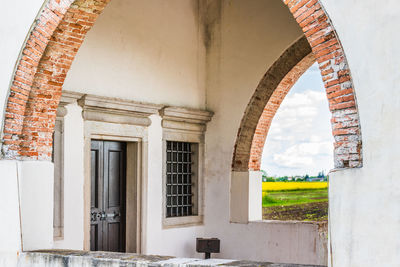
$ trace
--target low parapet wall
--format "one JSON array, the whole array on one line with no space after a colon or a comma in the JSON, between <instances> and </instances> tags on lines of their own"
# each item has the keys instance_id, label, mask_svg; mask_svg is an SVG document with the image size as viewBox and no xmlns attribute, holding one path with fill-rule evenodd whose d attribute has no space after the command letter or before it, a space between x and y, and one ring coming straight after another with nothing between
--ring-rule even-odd
<instances>
[{"instance_id":1,"label":"low parapet wall","mask_svg":"<svg viewBox=\"0 0 400 267\"><path fill-rule=\"evenodd\" d=\"M128 253L98 252L69 251L60 250L58 251L45 251L25 252L20 254L18 266L23 267L48 267L46 266L57 267L99 266L106 267L111 266L115 267L120 266L137 266L144 267L148 266L155 267L161 266L166 267L184 267L207 266L245 266L286 267L317 267L317 265L278 264L274 263L263 262L241 261L225 259L208 259L206 260L190 258L176 258L167 256L143 255Z\"/></svg>"}]
</instances>

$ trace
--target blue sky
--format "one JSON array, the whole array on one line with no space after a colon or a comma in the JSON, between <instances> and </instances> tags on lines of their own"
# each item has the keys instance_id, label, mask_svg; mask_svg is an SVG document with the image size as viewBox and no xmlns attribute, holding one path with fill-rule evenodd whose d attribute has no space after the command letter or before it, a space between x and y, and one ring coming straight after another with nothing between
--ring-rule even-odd
<instances>
[{"instance_id":1,"label":"blue sky","mask_svg":"<svg viewBox=\"0 0 400 267\"><path fill-rule=\"evenodd\" d=\"M330 121L331 115L328 107L328 103L320 72L317 64L313 64L300 78L292 88L283 101L272 122L266 141L263 152L261 168L267 172L270 176L301 175L317 175L322 170L326 173L333 168L333 137L331 133L331 126Z\"/></svg>"}]
</instances>

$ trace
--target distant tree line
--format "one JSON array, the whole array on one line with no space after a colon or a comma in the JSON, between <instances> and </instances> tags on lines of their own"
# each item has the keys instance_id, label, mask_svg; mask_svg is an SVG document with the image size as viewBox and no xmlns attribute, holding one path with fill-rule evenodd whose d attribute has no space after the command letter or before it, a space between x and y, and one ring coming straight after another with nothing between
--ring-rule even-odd
<instances>
[{"instance_id":1,"label":"distant tree line","mask_svg":"<svg viewBox=\"0 0 400 267\"><path fill-rule=\"evenodd\" d=\"M306 174L302 176L299 175L295 176L285 176L279 177L273 176L269 176L267 172L263 170L261 170L262 174L262 181L265 182L289 182L294 181L292 182L298 181L302 181L306 182L311 181L328 181L328 175L324 175L324 171L320 171L317 176L311 176L307 174Z\"/></svg>"}]
</instances>

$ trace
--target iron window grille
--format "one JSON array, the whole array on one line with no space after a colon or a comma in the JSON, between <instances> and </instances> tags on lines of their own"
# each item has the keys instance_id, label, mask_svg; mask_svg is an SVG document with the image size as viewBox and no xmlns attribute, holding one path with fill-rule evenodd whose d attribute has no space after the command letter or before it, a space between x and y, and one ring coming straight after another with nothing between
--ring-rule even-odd
<instances>
[{"instance_id":1,"label":"iron window grille","mask_svg":"<svg viewBox=\"0 0 400 267\"><path fill-rule=\"evenodd\" d=\"M195 171L197 164L197 144L195 143L171 141L167 141L166 144L166 218L175 217L190 216L197 215L197 191L196 187L197 179Z\"/></svg>"}]
</instances>

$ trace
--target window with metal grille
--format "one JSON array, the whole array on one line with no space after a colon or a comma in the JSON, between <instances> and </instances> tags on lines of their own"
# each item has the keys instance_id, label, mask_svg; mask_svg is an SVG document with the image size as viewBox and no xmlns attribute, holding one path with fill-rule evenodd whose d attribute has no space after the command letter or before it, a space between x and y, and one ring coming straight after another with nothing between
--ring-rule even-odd
<instances>
[{"instance_id":1,"label":"window with metal grille","mask_svg":"<svg viewBox=\"0 0 400 267\"><path fill-rule=\"evenodd\" d=\"M170 141L166 141L166 146L166 217L176 217L197 215L197 191L196 186L197 180L195 171L197 164L197 144L195 143Z\"/></svg>"}]
</instances>

